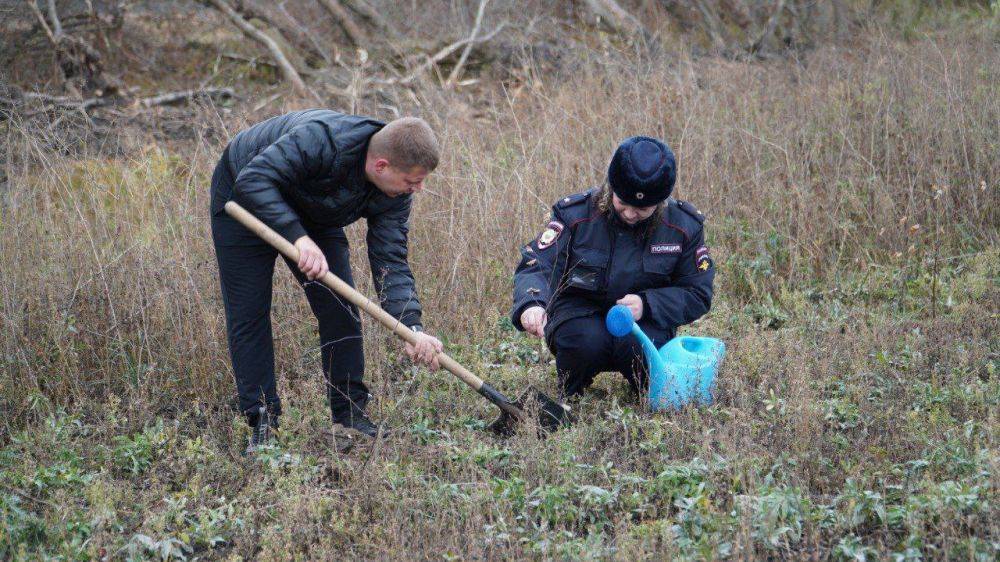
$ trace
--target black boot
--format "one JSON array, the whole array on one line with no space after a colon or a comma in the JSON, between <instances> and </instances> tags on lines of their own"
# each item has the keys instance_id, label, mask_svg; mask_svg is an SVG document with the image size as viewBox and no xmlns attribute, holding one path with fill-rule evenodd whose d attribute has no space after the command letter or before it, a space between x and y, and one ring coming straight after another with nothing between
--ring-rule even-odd
<instances>
[{"instance_id":1,"label":"black boot","mask_svg":"<svg viewBox=\"0 0 1000 562\"><path fill-rule=\"evenodd\" d=\"M342 425L345 429L352 429L373 438L377 437L380 431L385 435L386 431L375 424L368 418L363 409L353 404L346 412L334 418L334 423Z\"/></svg>"},{"instance_id":2,"label":"black boot","mask_svg":"<svg viewBox=\"0 0 1000 562\"><path fill-rule=\"evenodd\" d=\"M245 456L253 456L260 448L273 444L274 438L273 432L278 428L278 417L269 413L266 407L261 405L258 410L249 416L253 428L248 445L244 453Z\"/></svg>"}]
</instances>

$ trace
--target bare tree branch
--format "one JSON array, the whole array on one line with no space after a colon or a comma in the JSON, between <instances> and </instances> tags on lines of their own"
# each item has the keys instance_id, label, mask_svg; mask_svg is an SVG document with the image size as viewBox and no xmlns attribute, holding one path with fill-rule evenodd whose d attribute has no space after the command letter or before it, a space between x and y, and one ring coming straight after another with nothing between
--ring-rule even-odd
<instances>
[{"instance_id":1,"label":"bare tree branch","mask_svg":"<svg viewBox=\"0 0 1000 562\"><path fill-rule=\"evenodd\" d=\"M278 3L278 9L282 14L291 24L295 28L301 30L301 35L311 46L311 50L319 55L327 66L333 62L326 50L320 43L314 33L311 33L309 29L298 21L285 7L285 2Z\"/></svg>"},{"instance_id":2,"label":"bare tree branch","mask_svg":"<svg viewBox=\"0 0 1000 562\"><path fill-rule=\"evenodd\" d=\"M52 29L48 24L44 16L36 4L34 0L26 0L26 3L35 15L38 20L39 24L53 45L58 45L58 41Z\"/></svg>"},{"instance_id":3,"label":"bare tree branch","mask_svg":"<svg viewBox=\"0 0 1000 562\"><path fill-rule=\"evenodd\" d=\"M371 26L380 32L392 36L396 35L395 31L381 15L370 5L364 0L347 0L348 7L357 14Z\"/></svg>"},{"instance_id":4,"label":"bare tree branch","mask_svg":"<svg viewBox=\"0 0 1000 562\"><path fill-rule=\"evenodd\" d=\"M267 9L252 0L235 0L232 8L247 19L257 19L267 24L290 46L304 53L306 61L315 64L316 61L322 60L329 63L329 59L308 37L305 27L292 19L286 10L283 17L276 17Z\"/></svg>"},{"instance_id":5,"label":"bare tree branch","mask_svg":"<svg viewBox=\"0 0 1000 562\"><path fill-rule=\"evenodd\" d=\"M381 81L384 84L408 84L412 82L424 72L445 59L459 49L470 43L483 43L489 41L495 36L505 27L507 22L503 22L489 34L482 36L477 39L466 38L453 43L441 49L416 68L411 73L400 79L392 79Z\"/></svg>"},{"instance_id":6,"label":"bare tree branch","mask_svg":"<svg viewBox=\"0 0 1000 562\"><path fill-rule=\"evenodd\" d=\"M757 39L750 44L748 48L750 53L758 53L761 49L765 40L775 32L779 17L784 8L786 0L777 0L777 4L767 21L762 32Z\"/></svg>"},{"instance_id":7,"label":"bare tree branch","mask_svg":"<svg viewBox=\"0 0 1000 562\"><path fill-rule=\"evenodd\" d=\"M642 23L614 0L585 0L585 4L589 12L598 18L602 23L616 32L637 35L649 40L652 36Z\"/></svg>"},{"instance_id":8,"label":"bare tree branch","mask_svg":"<svg viewBox=\"0 0 1000 562\"><path fill-rule=\"evenodd\" d=\"M49 15L53 28L54 36L57 38L61 37L63 33L62 25L58 16L55 4L55 0L48 0L48 9Z\"/></svg>"},{"instance_id":9,"label":"bare tree branch","mask_svg":"<svg viewBox=\"0 0 1000 562\"><path fill-rule=\"evenodd\" d=\"M275 62L264 56L247 56L231 52L224 52L219 55L226 59L247 63L252 66L258 65L273 68L280 72L280 66ZM317 70L303 69L299 70L300 76L310 77L314 77L322 73L322 70Z\"/></svg>"},{"instance_id":10,"label":"bare tree branch","mask_svg":"<svg viewBox=\"0 0 1000 562\"><path fill-rule=\"evenodd\" d=\"M271 38L242 17L224 0L204 0L228 17L245 35L265 46L278 65L285 79L290 82L298 94L310 96L318 100L318 96L308 88L297 71L287 58L277 43Z\"/></svg>"},{"instance_id":11,"label":"bare tree branch","mask_svg":"<svg viewBox=\"0 0 1000 562\"><path fill-rule=\"evenodd\" d=\"M445 82L446 87L452 86L457 80L472 48L480 30L485 10L490 0L480 0L479 6L477 12L474 25L469 37L468 41L458 61Z\"/></svg>"},{"instance_id":12,"label":"bare tree branch","mask_svg":"<svg viewBox=\"0 0 1000 562\"><path fill-rule=\"evenodd\" d=\"M205 88L172 92L136 99L135 104L140 107L149 108L157 106L168 105L199 98L235 98L235 92L230 88ZM20 95L23 100L37 101L50 106L85 112L91 109L110 106L116 104L113 98L97 97L83 99L70 96L57 96L36 92L27 92ZM0 102L11 106L20 105L18 99L0 98Z\"/></svg>"},{"instance_id":13,"label":"bare tree branch","mask_svg":"<svg viewBox=\"0 0 1000 562\"><path fill-rule=\"evenodd\" d=\"M65 34L62 24L57 12L54 0L47 3L51 28L34 0L25 0L55 49L60 71L64 80L64 86L68 89L75 90L74 81L78 81L84 90L96 92L99 96L117 93L119 89L118 79L105 77L102 54L81 37Z\"/></svg>"},{"instance_id":14,"label":"bare tree branch","mask_svg":"<svg viewBox=\"0 0 1000 562\"><path fill-rule=\"evenodd\" d=\"M367 37L365 33L357 24L353 19L349 12L340 4L339 0L317 0L334 19L340 28L342 29L353 46L358 47L364 46L367 42Z\"/></svg>"},{"instance_id":15,"label":"bare tree branch","mask_svg":"<svg viewBox=\"0 0 1000 562\"><path fill-rule=\"evenodd\" d=\"M164 105L168 105L200 98L231 98L235 97L234 91L230 88L206 88L202 89L177 91L139 99L137 101L138 105L146 108Z\"/></svg>"},{"instance_id":16,"label":"bare tree branch","mask_svg":"<svg viewBox=\"0 0 1000 562\"><path fill-rule=\"evenodd\" d=\"M695 0L694 4L701 16L705 24L705 28L710 37L715 48L721 51L726 48L727 43L723 35L722 24L713 10L708 7L703 0Z\"/></svg>"}]
</instances>

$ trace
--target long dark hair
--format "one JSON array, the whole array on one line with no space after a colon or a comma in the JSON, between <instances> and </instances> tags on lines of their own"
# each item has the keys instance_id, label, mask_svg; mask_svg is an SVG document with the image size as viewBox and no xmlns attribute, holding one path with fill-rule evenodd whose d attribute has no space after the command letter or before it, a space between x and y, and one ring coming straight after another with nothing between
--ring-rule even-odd
<instances>
[{"instance_id":1,"label":"long dark hair","mask_svg":"<svg viewBox=\"0 0 1000 562\"><path fill-rule=\"evenodd\" d=\"M613 219L616 213L613 203L613 195L608 181L605 179L597 194L596 203L597 209L608 219ZM663 217L666 206L666 201L658 204L653 214L647 219L648 223L644 235L647 238L652 236Z\"/></svg>"}]
</instances>

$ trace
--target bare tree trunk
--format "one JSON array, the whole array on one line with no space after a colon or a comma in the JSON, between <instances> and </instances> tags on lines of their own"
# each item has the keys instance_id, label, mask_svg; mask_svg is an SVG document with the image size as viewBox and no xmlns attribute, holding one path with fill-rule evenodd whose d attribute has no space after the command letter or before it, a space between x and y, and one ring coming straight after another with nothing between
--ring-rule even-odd
<instances>
[{"instance_id":1,"label":"bare tree trunk","mask_svg":"<svg viewBox=\"0 0 1000 562\"><path fill-rule=\"evenodd\" d=\"M310 91L295 68L289 61L277 43L270 37L254 26L237 13L225 0L204 0L224 14L246 35L266 47L274 59L286 80L290 82L297 93L310 96L318 99L316 95Z\"/></svg>"},{"instance_id":2,"label":"bare tree trunk","mask_svg":"<svg viewBox=\"0 0 1000 562\"><path fill-rule=\"evenodd\" d=\"M344 32L351 44L356 47L361 47L367 44L367 38L365 33L357 24L344 6L340 4L339 0L317 0L330 14Z\"/></svg>"}]
</instances>

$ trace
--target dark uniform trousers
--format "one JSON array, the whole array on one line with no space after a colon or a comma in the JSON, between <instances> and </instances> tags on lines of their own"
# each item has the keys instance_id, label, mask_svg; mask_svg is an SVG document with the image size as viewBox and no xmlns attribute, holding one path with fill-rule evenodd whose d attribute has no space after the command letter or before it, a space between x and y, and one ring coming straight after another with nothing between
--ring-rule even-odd
<instances>
[{"instance_id":1,"label":"dark uniform trousers","mask_svg":"<svg viewBox=\"0 0 1000 562\"><path fill-rule=\"evenodd\" d=\"M263 403L274 414L281 414L281 406L276 387L272 330L270 315L274 266L279 253L224 212L211 217L212 236L219 267L229 346L239 398L239 408L252 418L256 408ZM308 302L319 323L322 368L327 382L327 393L334 418L347 412L352 403L363 409L368 399L368 390L363 381L364 361L360 319L356 306L341 299L319 282L310 282L292 261L283 258L296 279L303 285ZM350 266L348 242L342 228L326 228L308 232L326 257L331 271L353 287L354 283ZM227 182L230 187L233 180L224 156L212 175L213 191Z\"/></svg>"},{"instance_id":2,"label":"dark uniform trousers","mask_svg":"<svg viewBox=\"0 0 1000 562\"><path fill-rule=\"evenodd\" d=\"M565 320L553 331L548 339L548 346L555 356L561 394L565 399L580 394L592 384L596 375L603 372L616 371L622 374L634 392L643 395L648 385L648 368L642 348L635 337L615 337L606 329L604 318L598 314ZM643 329L658 348L673 336L651 326L642 325Z\"/></svg>"}]
</instances>

